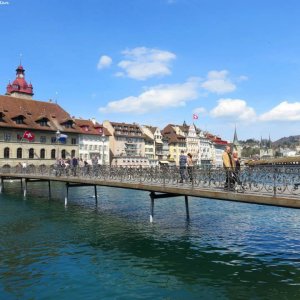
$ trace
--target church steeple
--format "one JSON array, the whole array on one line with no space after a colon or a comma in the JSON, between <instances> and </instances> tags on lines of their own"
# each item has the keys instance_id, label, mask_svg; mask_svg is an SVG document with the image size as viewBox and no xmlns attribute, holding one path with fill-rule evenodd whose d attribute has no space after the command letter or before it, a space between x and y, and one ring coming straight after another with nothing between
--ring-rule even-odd
<instances>
[{"instance_id":1,"label":"church steeple","mask_svg":"<svg viewBox=\"0 0 300 300\"><path fill-rule=\"evenodd\" d=\"M10 82L7 86L7 90L6 95L9 95L15 97L30 99L32 99L33 93L33 88L30 82L28 85L25 79L25 71L22 65L21 64L17 67L16 72L16 78L12 84Z\"/></svg>"},{"instance_id":2,"label":"church steeple","mask_svg":"<svg viewBox=\"0 0 300 300\"><path fill-rule=\"evenodd\" d=\"M236 126L235 127L234 133L233 144L239 144L237 135Z\"/></svg>"}]
</instances>

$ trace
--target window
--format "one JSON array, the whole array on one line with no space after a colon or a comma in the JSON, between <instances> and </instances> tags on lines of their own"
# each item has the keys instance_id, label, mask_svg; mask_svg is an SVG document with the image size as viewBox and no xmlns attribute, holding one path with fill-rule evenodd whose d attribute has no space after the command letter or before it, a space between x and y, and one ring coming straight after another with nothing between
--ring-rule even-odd
<instances>
[{"instance_id":1,"label":"window","mask_svg":"<svg viewBox=\"0 0 300 300\"><path fill-rule=\"evenodd\" d=\"M34 150L35 149L31 148L29 150L29 159L33 159L34 157Z\"/></svg>"},{"instance_id":2,"label":"window","mask_svg":"<svg viewBox=\"0 0 300 300\"><path fill-rule=\"evenodd\" d=\"M18 159L22 158L22 148L17 148L17 158L20 158Z\"/></svg>"},{"instance_id":3,"label":"window","mask_svg":"<svg viewBox=\"0 0 300 300\"><path fill-rule=\"evenodd\" d=\"M4 133L4 141L10 141L11 139L11 134L9 133Z\"/></svg>"},{"instance_id":4,"label":"window","mask_svg":"<svg viewBox=\"0 0 300 300\"><path fill-rule=\"evenodd\" d=\"M66 158L66 151L64 148L61 152L61 158L64 159Z\"/></svg>"},{"instance_id":5,"label":"window","mask_svg":"<svg viewBox=\"0 0 300 300\"><path fill-rule=\"evenodd\" d=\"M22 134L18 133L20 134L17 134L17 140L20 141L21 141L23 137Z\"/></svg>"},{"instance_id":6,"label":"window","mask_svg":"<svg viewBox=\"0 0 300 300\"><path fill-rule=\"evenodd\" d=\"M72 128L73 122L74 121L70 120L64 123L65 128Z\"/></svg>"},{"instance_id":7,"label":"window","mask_svg":"<svg viewBox=\"0 0 300 300\"><path fill-rule=\"evenodd\" d=\"M40 136L40 143L46 143L46 136Z\"/></svg>"},{"instance_id":8,"label":"window","mask_svg":"<svg viewBox=\"0 0 300 300\"><path fill-rule=\"evenodd\" d=\"M0 122L4 122L3 116L4 117L5 116L3 112L0 112Z\"/></svg>"},{"instance_id":9,"label":"window","mask_svg":"<svg viewBox=\"0 0 300 300\"><path fill-rule=\"evenodd\" d=\"M13 119L16 123L17 124L24 124L24 117L22 116L18 116L18 117Z\"/></svg>"},{"instance_id":10,"label":"window","mask_svg":"<svg viewBox=\"0 0 300 300\"><path fill-rule=\"evenodd\" d=\"M73 145L77 144L77 139L76 138L72 138L71 141L72 146Z\"/></svg>"},{"instance_id":11,"label":"window","mask_svg":"<svg viewBox=\"0 0 300 300\"><path fill-rule=\"evenodd\" d=\"M40 152L40 157L41 159L45 159L45 149L41 149Z\"/></svg>"},{"instance_id":12,"label":"window","mask_svg":"<svg viewBox=\"0 0 300 300\"><path fill-rule=\"evenodd\" d=\"M51 159L55 159L56 157L56 151L57 150L53 149L51 151Z\"/></svg>"},{"instance_id":13,"label":"window","mask_svg":"<svg viewBox=\"0 0 300 300\"><path fill-rule=\"evenodd\" d=\"M5 149L4 147L4 158L9 158L10 154L10 150L7 146Z\"/></svg>"},{"instance_id":14,"label":"window","mask_svg":"<svg viewBox=\"0 0 300 300\"><path fill-rule=\"evenodd\" d=\"M51 137L51 141L52 145L54 143L56 143L56 137Z\"/></svg>"},{"instance_id":15,"label":"window","mask_svg":"<svg viewBox=\"0 0 300 300\"><path fill-rule=\"evenodd\" d=\"M76 154L76 150L72 150L71 153L71 157L75 157Z\"/></svg>"},{"instance_id":16,"label":"window","mask_svg":"<svg viewBox=\"0 0 300 300\"><path fill-rule=\"evenodd\" d=\"M40 126L48 126L48 122L47 124L48 120L47 118L44 118L39 121Z\"/></svg>"}]
</instances>

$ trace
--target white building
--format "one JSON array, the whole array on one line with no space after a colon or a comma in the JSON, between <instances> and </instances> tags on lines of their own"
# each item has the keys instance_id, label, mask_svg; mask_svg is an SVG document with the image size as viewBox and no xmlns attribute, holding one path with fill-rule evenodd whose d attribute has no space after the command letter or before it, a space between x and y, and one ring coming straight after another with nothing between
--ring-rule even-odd
<instances>
[{"instance_id":1,"label":"white building","mask_svg":"<svg viewBox=\"0 0 300 300\"><path fill-rule=\"evenodd\" d=\"M198 134L199 138L199 150L198 159L199 165L204 166L211 165L213 160L213 154L214 148L212 142L206 137L205 133L201 130L200 129Z\"/></svg>"},{"instance_id":2,"label":"white building","mask_svg":"<svg viewBox=\"0 0 300 300\"><path fill-rule=\"evenodd\" d=\"M81 134L79 134L79 158L91 164L91 163L96 161L100 164L108 165L110 160L109 142L109 138L110 134L103 126L98 123L93 119L91 120L75 119L75 123L81 130Z\"/></svg>"}]
</instances>

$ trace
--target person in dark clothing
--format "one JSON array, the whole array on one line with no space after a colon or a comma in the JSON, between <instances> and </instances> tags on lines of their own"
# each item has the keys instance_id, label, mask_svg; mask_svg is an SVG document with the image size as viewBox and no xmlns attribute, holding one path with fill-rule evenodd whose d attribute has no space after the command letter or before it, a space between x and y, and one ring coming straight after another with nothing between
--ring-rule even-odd
<instances>
[{"instance_id":1,"label":"person in dark clothing","mask_svg":"<svg viewBox=\"0 0 300 300\"><path fill-rule=\"evenodd\" d=\"M181 150L181 154L179 158L179 167L180 177L180 181L178 182L183 183L183 182L185 178L186 168L187 162L187 158L185 154L184 156L184 152L185 151Z\"/></svg>"}]
</instances>

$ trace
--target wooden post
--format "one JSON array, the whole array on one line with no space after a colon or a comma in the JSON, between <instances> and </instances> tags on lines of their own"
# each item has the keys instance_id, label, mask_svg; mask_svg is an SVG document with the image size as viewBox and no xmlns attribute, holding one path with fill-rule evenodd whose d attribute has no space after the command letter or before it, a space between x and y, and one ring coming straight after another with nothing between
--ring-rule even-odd
<instances>
[{"instance_id":1,"label":"wooden post","mask_svg":"<svg viewBox=\"0 0 300 300\"><path fill-rule=\"evenodd\" d=\"M188 221L190 219L189 210L188 197L189 196L185 195L185 201L186 213L186 217Z\"/></svg>"},{"instance_id":2,"label":"wooden post","mask_svg":"<svg viewBox=\"0 0 300 300\"><path fill-rule=\"evenodd\" d=\"M0 193L2 193L3 189L3 182L4 184L3 179L1 176L0 187Z\"/></svg>"},{"instance_id":3,"label":"wooden post","mask_svg":"<svg viewBox=\"0 0 300 300\"><path fill-rule=\"evenodd\" d=\"M20 181L21 183L21 190L23 190L23 181L22 177Z\"/></svg>"},{"instance_id":4,"label":"wooden post","mask_svg":"<svg viewBox=\"0 0 300 300\"><path fill-rule=\"evenodd\" d=\"M152 192L150 194L151 201L150 212L150 223L153 223L154 211L154 202L155 194L156 193Z\"/></svg>"},{"instance_id":5,"label":"wooden post","mask_svg":"<svg viewBox=\"0 0 300 300\"><path fill-rule=\"evenodd\" d=\"M96 206L98 204L97 193L97 187L98 186L94 185L95 198Z\"/></svg>"}]
</instances>

